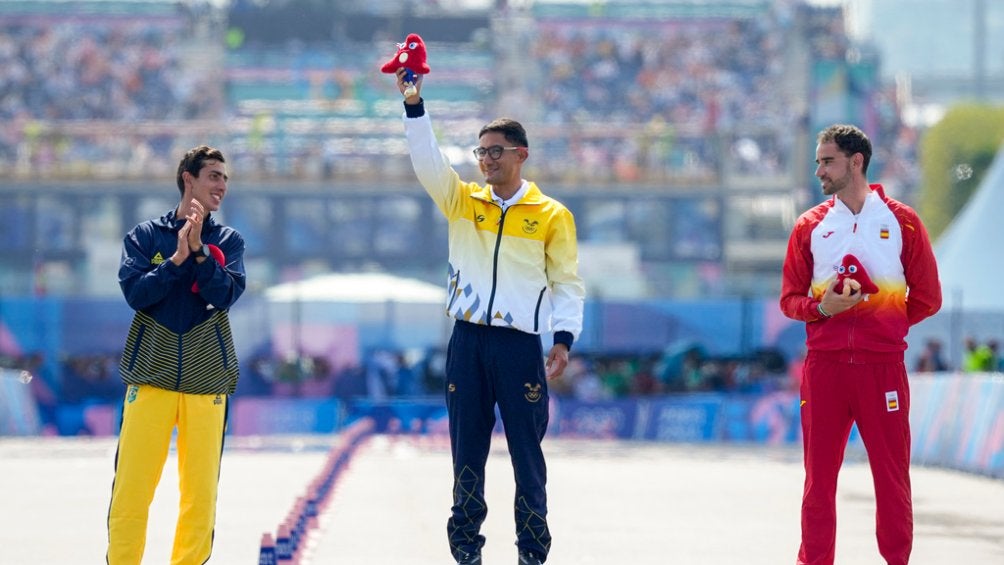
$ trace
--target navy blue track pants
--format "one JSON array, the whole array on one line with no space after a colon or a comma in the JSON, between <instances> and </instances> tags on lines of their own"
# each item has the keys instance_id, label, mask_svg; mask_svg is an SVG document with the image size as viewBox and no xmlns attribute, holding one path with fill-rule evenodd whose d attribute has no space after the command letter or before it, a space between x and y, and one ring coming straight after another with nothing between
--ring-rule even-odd
<instances>
[{"instance_id":1,"label":"navy blue track pants","mask_svg":"<svg viewBox=\"0 0 1004 565\"><path fill-rule=\"evenodd\" d=\"M454 326L447 353L446 370L446 392L454 476L452 515L447 523L451 551L454 557L479 552L486 540L479 530L486 517L487 509L484 493L485 468L496 418L494 409L497 404L505 432L515 477L515 517L517 546L546 557L552 540L546 522L546 465L540 445L547 429L549 400L540 336L505 328L480 325L459 321Z\"/></svg>"}]
</instances>

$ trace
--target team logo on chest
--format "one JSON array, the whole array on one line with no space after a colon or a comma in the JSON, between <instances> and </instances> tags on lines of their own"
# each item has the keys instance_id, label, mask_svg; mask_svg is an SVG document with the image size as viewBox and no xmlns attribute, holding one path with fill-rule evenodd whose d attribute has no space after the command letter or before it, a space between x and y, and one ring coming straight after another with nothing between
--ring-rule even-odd
<instances>
[{"instance_id":1,"label":"team logo on chest","mask_svg":"<svg viewBox=\"0 0 1004 565\"><path fill-rule=\"evenodd\" d=\"M886 225L882 225L879 231L879 235L880 239L886 240L889 239L890 235L890 231L888 226Z\"/></svg>"},{"instance_id":2,"label":"team logo on chest","mask_svg":"<svg viewBox=\"0 0 1004 565\"><path fill-rule=\"evenodd\" d=\"M539 224L539 220L532 220L527 218L523 220L523 224L522 229L524 233L529 234L533 234L537 231Z\"/></svg>"}]
</instances>

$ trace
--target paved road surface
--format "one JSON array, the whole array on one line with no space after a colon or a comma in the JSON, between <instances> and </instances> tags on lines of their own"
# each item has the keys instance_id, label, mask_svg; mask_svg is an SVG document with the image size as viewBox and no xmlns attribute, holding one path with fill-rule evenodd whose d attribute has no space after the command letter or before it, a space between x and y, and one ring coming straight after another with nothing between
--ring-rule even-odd
<instances>
[{"instance_id":1,"label":"paved road surface","mask_svg":"<svg viewBox=\"0 0 1004 565\"><path fill-rule=\"evenodd\" d=\"M550 520L554 542L549 563L556 565L626 564L677 565L772 565L793 563L798 543L798 513L802 476L799 448L637 444L616 442L548 439L545 444L549 460ZM444 537L451 490L449 453L441 441L376 436L364 444L341 479L301 562L307 564L445 565L451 562ZM84 565L104 562L105 524L115 445L113 439L0 439L0 565ZM275 529L323 466L334 437L274 438L232 439L224 458L213 565L248 565L256 563L261 533ZM950 471L914 467L915 531L914 565L1004 564L1004 482ZM845 464L838 492L838 565L881 565L874 541L874 503L867 463L851 460ZM511 505L514 485L502 438L494 445L487 476L489 515L484 530L489 540L483 554L488 565L516 563ZM173 451L152 508L145 564L167 564L177 505L176 461Z\"/></svg>"}]
</instances>

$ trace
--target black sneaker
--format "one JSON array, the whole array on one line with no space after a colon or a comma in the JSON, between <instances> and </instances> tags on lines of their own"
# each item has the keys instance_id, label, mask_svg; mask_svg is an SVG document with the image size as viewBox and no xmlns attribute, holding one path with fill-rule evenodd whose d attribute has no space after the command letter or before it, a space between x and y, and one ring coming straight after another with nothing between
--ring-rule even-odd
<instances>
[{"instance_id":1,"label":"black sneaker","mask_svg":"<svg viewBox=\"0 0 1004 565\"><path fill-rule=\"evenodd\" d=\"M458 561L458 565L482 565L481 553L470 553L468 554L463 554Z\"/></svg>"},{"instance_id":2,"label":"black sneaker","mask_svg":"<svg viewBox=\"0 0 1004 565\"><path fill-rule=\"evenodd\" d=\"M543 565L543 559L533 552L524 550L519 550L519 556L518 565Z\"/></svg>"}]
</instances>

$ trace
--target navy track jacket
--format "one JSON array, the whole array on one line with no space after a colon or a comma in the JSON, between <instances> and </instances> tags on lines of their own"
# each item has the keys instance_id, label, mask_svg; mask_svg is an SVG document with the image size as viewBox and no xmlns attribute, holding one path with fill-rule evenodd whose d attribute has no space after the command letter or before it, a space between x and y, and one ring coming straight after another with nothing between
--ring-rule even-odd
<instances>
[{"instance_id":1,"label":"navy track jacket","mask_svg":"<svg viewBox=\"0 0 1004 565\"><path fill-rule=\"evenodd\" d=\"M140 223L126 235L119 273L119 283L128 304L136 311L120 364L120 374L126 384L146 384L169 390L195 394L232 394L236 388L239 371L227 312L245 290L246 278L243 260L245 244L241 235L235 229L219 224L211 214L205 220L201 236L203 243L216 245L224 254L225 266L210 258L198 264L193 255L179 267L169 260L178 247L178 232L186 220L176 218L174 209L160 218ZM198 283L198 292L193 292L193 283Z\"/></svg>"}]
</instances>

